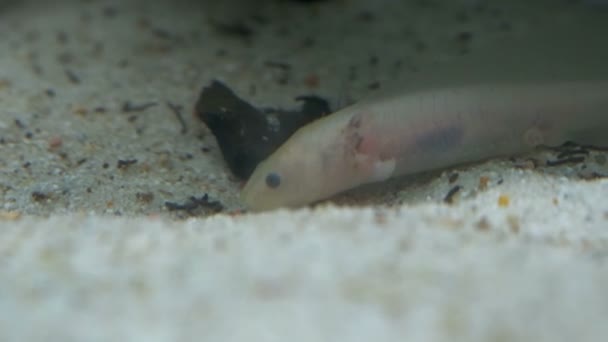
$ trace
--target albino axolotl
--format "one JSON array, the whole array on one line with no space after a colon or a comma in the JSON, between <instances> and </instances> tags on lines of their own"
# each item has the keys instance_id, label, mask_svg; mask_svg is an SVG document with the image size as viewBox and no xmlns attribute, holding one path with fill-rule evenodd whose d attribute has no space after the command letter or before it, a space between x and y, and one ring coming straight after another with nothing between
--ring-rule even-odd
<instances>
[{"instance_id":1,"label":"albino axolotl","mask_svg":"<svg viewBox=\"0 0 608 342\"><path fill-rule=\"evenodd\" d=\"M267 159L258 165L242 192L242 198L250 210L266 210L281 207L298 207L364 184L386 180L393 177L446 167L457 164L478 161L492 157L524 153L538 146L556 146L568 141L599 146L608 146L608 81L567 81L569 82L481 84L420 90L362 102L345 108L301 128Z\"/></svg>"}]
</instances>

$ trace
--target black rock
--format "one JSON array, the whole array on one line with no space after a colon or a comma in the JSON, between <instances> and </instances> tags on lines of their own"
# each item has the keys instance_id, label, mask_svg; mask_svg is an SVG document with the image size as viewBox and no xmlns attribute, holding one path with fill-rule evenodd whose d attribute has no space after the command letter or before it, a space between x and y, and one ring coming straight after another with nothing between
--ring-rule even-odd
<instances>
[{"instance_id":1,"label":"black rock","mask_svg":"<svg viewBox=\"0 0 608 342\"><path fill-rule=\"evenodd\" d=\"M328 101L316 96L300 96L295 99L303 102L299 111L290 111L270 108L262 110L258 109L236 96L233 91L221 82L215 80L208 86L203 88L196 105L196 115L205 123L215 136L227 165L236 176L242 179L247 179L254 170L257 165L271 154L281 145L300 127L330 113Z\"/></svg>"}]
</instances>

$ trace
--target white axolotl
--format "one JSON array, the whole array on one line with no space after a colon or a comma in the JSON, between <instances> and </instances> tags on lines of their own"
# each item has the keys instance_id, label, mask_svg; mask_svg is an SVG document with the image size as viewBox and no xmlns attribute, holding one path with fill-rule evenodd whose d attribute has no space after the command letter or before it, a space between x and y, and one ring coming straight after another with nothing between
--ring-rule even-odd
<instances>
[{"instance_id":1,"label":"white axolotl","mask_svg":"<svg viewBox=\"0 0 608 342\"><path fill-rule=\"evenodd\" d=\"M608 145L608 46L605 42L606 17L594 12L593 16L526 32L507 39L487 40L465 56L420 66L420 72L410 74L395 85L396 92L369 98L302 127L268 158L258 165L241 194L243 201L253 211L302 206L364 184L382 181L394 177L479 161L489 158L527 153L540 145L555 146L568 141L604 147Z\"/></svg>"},{"instance_id":2,"label":"white axolotl","mask_svg":"<svg viewBox=\"0 0 608 342\"><path fill-rule=\"evenodd\" d=\"M595 81L572 81L536 83L484 83L434 88L409 92L362 102L345 108L301 128L267 159L260 163L242 191L242 199L251 210L267 210L280 207L298 207L364 184L382 181L393 177L446 167L457 164L478 161L492 157L513 155L530 151L539 145L556 146L567 141L608 147L608 81Z\"/></svg>"}]
</instances>

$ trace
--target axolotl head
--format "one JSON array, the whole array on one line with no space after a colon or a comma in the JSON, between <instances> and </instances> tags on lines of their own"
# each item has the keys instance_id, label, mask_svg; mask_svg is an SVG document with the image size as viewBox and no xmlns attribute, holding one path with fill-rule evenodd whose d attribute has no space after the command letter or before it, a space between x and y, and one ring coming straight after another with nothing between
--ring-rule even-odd
<instances>
[{"instance_id":1,"label":"axolotl head","mask_svg":"<svg viewBox=\"0 0 608 342\"><path fill-rule=\"evenodd\" d=\"M391 175L394 169L394 160L389 162L379 161L374 154L361 147L370 146L361 131L361 121L355 116L334 116L334 114L301 128L267 159L259 164L242 191L241 198L250 210L257 211L285 207L298 207L317 201L362 184L385 179Z\"/></svg>"},{"instance_id":2,"label":"axolotl head","mask_svg":"<svg viewBox=\"0 0 608 342\"><path fill-rule=\"evenodd\" d=\"M335 175L345 169L341 165L343 158L339 158L339 154L334 143L322 138L313 130L304 127L298 131L270 156L258 165L241 192L241 198L249 209L253 211L269 210L281 207L298 207L332 195L346 186L345 179L341 179Z\"/></svg>"}]
</instances>

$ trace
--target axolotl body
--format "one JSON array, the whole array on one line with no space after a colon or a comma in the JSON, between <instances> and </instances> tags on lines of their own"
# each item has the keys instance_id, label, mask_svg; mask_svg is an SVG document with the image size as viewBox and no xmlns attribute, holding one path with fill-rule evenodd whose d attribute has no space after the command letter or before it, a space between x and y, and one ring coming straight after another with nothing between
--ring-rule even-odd
<instances>
[{"instance_id":1,"label":"axolotl body","mask_svg":"<svg viewBox=\"0 0 608 342\"><path fill-rule=\"evenodd\" d=\"M267 159L258 165L242 192L242 199L251 210L266 210L281 207L298 207L364 184L382 181L398 176L447 167L452 165L483 160L491 157L512 155L527 152L538 146L556 146L567 141L608 147L608 81L567 81L569 82L483 84L429 89L409 92L362 102L345 108L301 128Z\"/></svg>"}]
</instances>

